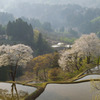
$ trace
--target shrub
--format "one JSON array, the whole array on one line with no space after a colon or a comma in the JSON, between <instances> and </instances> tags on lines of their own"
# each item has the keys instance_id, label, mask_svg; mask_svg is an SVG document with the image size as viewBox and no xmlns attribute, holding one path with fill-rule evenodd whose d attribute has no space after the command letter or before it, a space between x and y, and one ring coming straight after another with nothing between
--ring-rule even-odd
<instances>
[{"instance_id":1,"label":"shrub","mask_svg":"<svg viewBox=\"0 0 100 100\"><path fill-rule=\"evenodd\" d=\"M48 73L49 80L50 79L52 80L55 81L59 79L59 75L60 71L58 68L55 68L51 69Z\"/></svg>"}]
</instances>

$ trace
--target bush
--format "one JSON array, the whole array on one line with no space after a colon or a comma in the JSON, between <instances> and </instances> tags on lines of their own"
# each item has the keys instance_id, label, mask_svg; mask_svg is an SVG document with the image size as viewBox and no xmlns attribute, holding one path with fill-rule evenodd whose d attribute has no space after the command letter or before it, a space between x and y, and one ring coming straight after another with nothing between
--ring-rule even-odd
<instances>
[{"instance_id":1,"label":"bush","mask_svg":"<svg viewBox=\"0 0 100 100\"><path fill-rule=\"evenodd\" d=\"M55 81L59 79L59 75L60 71L58 68L55 68L51 69L48 73L49 80L50 79L52 80Z\"/></svg>"}]
</instances>

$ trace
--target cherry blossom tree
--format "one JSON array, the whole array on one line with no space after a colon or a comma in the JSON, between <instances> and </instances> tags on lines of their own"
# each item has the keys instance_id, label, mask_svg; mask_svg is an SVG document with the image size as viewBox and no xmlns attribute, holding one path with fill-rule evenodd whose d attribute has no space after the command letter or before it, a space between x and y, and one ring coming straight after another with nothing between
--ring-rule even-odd
<instances>
[{"instance_id":1,"label":"cherry blossom tree","mask_svg":"<svg viewBox=\"0 0 100 100\"><path fill-rule=\"evenodd\" d=\"M75 42L72 46L72 49L75 50L84 56L87 57L87 62L89 65L91 58L91 57L99 55L97 56L100 56L100 41L96 35L95 33L91 33L90 35L83 35L77 40Z\"/></svg>"},{"instance_id":2,"label":"cherry blossom tree","mask_svg":"<svg viewBox=\"0 0 100 100\"><path fill-rule=\"evenodd\" d=\"M11 46L9 45L4 45L0 46L0 67L5 66L9 66L11 70L10 73L13 81L15 81L16 73L16 71L19 65L20 66L25 67L25 66L27 63L28 62L33 58L33 54L32 56L33 51L30 47L23 44L19 44Z\"/></svg>"},{"instance_id":3,"label":"cherry blossom tree","mask_svg":"<svg viewBox=\"0 0 100 100\"><path fill-rule=\"evenodd\" d=\"M77 40L75 42L72 46L73 47L69 50L66 50L61 52L60 59L59 58L58 62L61 68L63 68L63 70L71 71L72 73L71 69L72 71L75 67L78 71L81 65L82 67L82 59L87 58L87 63L88 65L91 61L91 57L93 60L95 57L98 58L98 63L99 65L100 55L100 41L96 35L95 33L91 33L90 35L83 35Z\"/></svg>"},{"instance_id":4,"label":"cherry blossom tree","mask_svg":"<svg viewBox=\"0 0 100 100\"><path fill-rule=\"evenodd\" d=\"M79 70L78 62L79 58L78 53L76 51L70 50L63 50L60 55L61 55L59 60L58 61L59 65L63 70L67 70L69 72L73 72L75 68L76 69Z\"/></svg>"}]
</instances>

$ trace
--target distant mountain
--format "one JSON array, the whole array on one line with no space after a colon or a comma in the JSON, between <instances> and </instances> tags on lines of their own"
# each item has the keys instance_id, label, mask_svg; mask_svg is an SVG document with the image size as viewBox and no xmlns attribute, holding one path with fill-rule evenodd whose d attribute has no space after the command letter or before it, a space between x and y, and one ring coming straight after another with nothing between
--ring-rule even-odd
<instances>
[{"instance_id":1,"label":"distant mountain","mask_svg":"<svg viewBox=\"0 0 100 100\"><path fill-rule=\"evenodd\" d=\"M26 17L31 19L32 18L37 19L41 21L41 26L44 22L51 23L51 24L53 28L58 30L59 29L63 29L65 27L66 30L70 29L68 28L73 28L78 31L79 31L79 29L84 31L83 29L88 30L86 25L90 26L91 25L90 21L94 19L99 17L100 15L100 10L99 6L100 4L100 0L67 0L15 0L9 0L9 4L8 2L4 2L7 0L3 0L2 2L1 0L0 7L1 7L0 10L3 11L13 14L16 17ZM4 17L5 13L3 15L2 12L0 16L1 18L0 23L4 24L8 22L8 18L10 20L14 19L12 18L14 17L10 15L7 17ZM7 21L4 23L2 22L7 19ZM39 25L38 21L32 22L34 22L33 24L36 22ZM5 6L4 7L2 6L1 5L1 4ZM87 32L83 32L85 33ZM10 19L9 17L10 16Z\"/></svg>"},{"instance_id":2,"label":"distant mountain","mask_svg":"<svg viewBox=\"0 0 100 100\"><path fill-rule=\"evenodd\" d=\"M51 8L51 5L54 5L56 10L57 5L62 6L60 5L64 6L63 7L69 4L74 4L79 5L85 7L87 7L100 8L100 0L12 0L6 1L8 0L4 0L0 1L0 11L4 12L8 12L13 14L18 17L21 16L27 15L27 17L31 17L32 14L33 16L33 12L35 17L35 12L37 15L37 13L42 11L44 9L42 9L43 7L41 6L45 6L45 13L48 9L50 5ZM59 10L62 9L61 7L60 8ZM39 13L38 16L40 16ZM47 9L46 7L47 5ZM36 17L37 19L37 16Z\"/></svg>"},{"instance_id":3,"label":"distant mountain","mask_svg":"<svg viewBox=\"0 0 100 100\"><path fill-rule=\"evenodd\" d=\"M99 7L100 3L100 0L16 0L17 3L23 3L21 2L31 3L35 3L48 4L78 4L83 6L92 7Z\"/></svg>"},{"instance_id":4,"label":"distant mountain","mask_svg":"<svg viewBox=\"0 0 100 100\"><path fill-rule=\"evenodd\" d=\"M47 4L78 4L83 6L92 7L99 7L100 3L100 0L33 0L33 4L34 2L36 3L40 3L44 4L42 3Z\"/></svg>"},{"instance_id":5,"label":"distant mountain","mask_svg":"<svg viewBox=\"0 0 100 100\"><path fill-rule=\"evenodd\" d=\"M4 0L0 1L0 11L7 11L17 8L21 7L19 6L22 5L22 6L26 4L28 5L33 4L42 4L57 5L61 5L72 4L76 4L87 7L100 7L100 0ZM28 6L29 8L31 7L29 6Z\"/></svg>"}]
</instances>

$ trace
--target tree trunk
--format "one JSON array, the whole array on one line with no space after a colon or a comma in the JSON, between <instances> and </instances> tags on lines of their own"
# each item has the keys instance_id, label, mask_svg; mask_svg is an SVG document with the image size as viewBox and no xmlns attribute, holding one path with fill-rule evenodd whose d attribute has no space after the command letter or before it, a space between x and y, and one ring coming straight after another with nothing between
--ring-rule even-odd
<instances>
[{"instance_id":1,"label":"tree trunk","mask_svg":"<svg viewBox=\"0 0 100 100\"><path fill-rule=\"evenodd\" d=\"M12 86L11 90L12 96L12 100L15 100L15 94L14 96L15 92L14 94L14 88L16 93L17 99L18 100L19 100L19 97L18 92L16 86L16 84L14 83L12 83L11 88Z\"/></svg>"},{"instance_id":2,"label":"tree trunk","mask_svg":"<svg viewBox=\"0 0 100 100\"><path fill-rule=\"evenodd\" d=\"M69 66L65 68L68 70L66 71L70 72Z\"/></svg>"},{"instance_id":3,"label":"tree trunk","mask_svg":"<svg viewBox=\"0 0 100 100\"><path fill-rule=\"evenodd\" d=\"M36 71L36 80L38 80L38 72L40 71Z\"/></svg>"},{"instance_id":4,"label":"tree trunk","mask_svg":"<svg viewBox=\"0 0 100 100\"><path fill-rule=\"evenodd\" d=\"M92 56L87 56L87 64L90 64L90 57Z\"/></svg>"},{"instance_id":5,"label":"tree trunk","mask_svg":"<svg viewBox=\"0 0 100 100\"><path fill-rule=\"evenodd\" d=\"M12 98L14 98L14 94L13 87L13 82L11 86L12 87L11 90Z\"/></svg>"},{"instance_id":6,"label":"tree trunk","mask_svg":"<svg viewBox=\"0 0 100 100\"><path fill-rule=\"evenodd\" d=\"M75 59L75 66L78 71L79 69L77 63L77 59L78 57L76 52Z\"/></svg>"},{"instance_id":7,"label":"tree trunk","mask_svg":"<svg viewBox=\"0 0 100 100\"><path fill-rule=\"evenodd\" d=\"M82 66L82 58L80 58L79 61L79 65Z\"/></svg>"},{"instance_id":8,"label":"tree trunk","mask_svg":"<svg viewBox=\"0 0 100 100\"><path fill-rule=\"evenodd\" d=\"M16 64L14 72L14 80L12 81L15 81L16 74L18 66Z\"/></svg>"},{"instance_id":9,"label":"tree trunk","mask_svg":"<svg viewBox=\"0 0 100 100\"><path fill-rule=\"evenodd\" d=\"M77 64L76 62L75 66L77 70L79 70L79 66L78 68Z\"/></svg>"},{"instance_id":10,"label":"tree trunk","mask_svg":"<svg viewBox=\"0 0 100 100\"><path fill-rule=\"evenodd\" d=\"M10 70L11 70L10 74L13 82L14 81L15 81L14 75L13 66L10 66Z\"/></svg>"},{"instance_id":11,"label":"tree trunk","mask_svg":"<svg viewBox=\"0 0 100 100\"><path fill-rule=\"evenodd\" d=\"M16 74L18 66L16 62L15 68L14 66L10 66L11 70L11 75L12 81L15 81Z\"/></svg>"},{"instance_id":12,"label":"tree trunk","mask_svg":"<svg viewBox=\"0 0 100 100\"><path fill-rule=\"evenodd\" d=\"M14 86L17 97L17 100L19 100L19 96L16 86L16 84L14 82Z\"/></svg>"},{"instance_id":13,"label":"tree trunk","mask_svg":"<svg viewBox=\"0 0 100 100\"><path fill-rule=\"evenodd\" d=\"M97 64L99 67L99 60L100 58L98 56Z\"/></svg>"},{"instance_id":14,"label":"tree trunk","mask_svg":"<svg viewBox=\"0 0 100 100\"><path fill-rule=\"evenodd\" d=\"M99 66L100 58L99 56L97 62L98 69L99 71Z\"/></svg>"},{"instance_id":15,"label":"tree trunk","mask_svg":"<svg viewBox=\"0 0 100 100\"><path fill-rule=\"evenodd\" d=\"M44 75L44 79L46 82L46 74L45 69L43 69Z\"/></svg>"}]
</instances>

